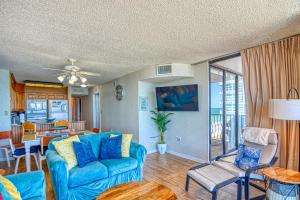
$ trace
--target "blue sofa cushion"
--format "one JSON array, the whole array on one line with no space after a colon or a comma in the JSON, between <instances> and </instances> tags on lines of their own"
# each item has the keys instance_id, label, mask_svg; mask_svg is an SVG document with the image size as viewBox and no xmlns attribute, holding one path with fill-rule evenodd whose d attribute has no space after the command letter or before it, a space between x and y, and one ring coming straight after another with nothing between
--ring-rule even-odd
<instances>
[{"instance_id":1,"label":"blue sofa cushion","mask_svg":"<svg viewBox=\"0 0 300 200\"><path fill-rule=\"evenodd\" d=\"M122 158L122 147L121 149L122 143L122 136L116 136L118 137L107 138L103 138L101 141L100 154L100 158L101 160L110 159L118 159Z\"/></svg>"},{"instance_id":2,"label":"blue sofa cushion","mask_svg":"<svg viewBox=\"0 0 300 200\"><path fill-rule=\"evenodd\" d=\"M76 156L79 167L83 167L87 164L91 162L97 161L97 160L92 149L91 143L88 141L86 142L73 142L74 151Z\"/></svg>"},{"instance_id":3,"label":"blue sofa cushion","mask_svg":"<svg viewBox=\"0 0 300 200\"><path fill-rule=\"evenodd\" d=\"M8 192L2 183L1 179L0 182L0 192L4 200L13 200Z\"/></svg>"},{"instance_id":4,"label":"blue sofa cushion","mask_svg":"<svg viewBox=\"0 0 300 200\"><path fill-rule=\"evenodd\" d=\"M37 199L46 199L46 180L45 176L44 171L40 170L38 171L29 172L25 173L22 173L10 175L5 176L5 178L9 179L16 187L20 193L21 196L23 200L32 199L36 198Z\"/></svg>"},{"instance_id":5,"label":"blue sofa cushion","mask_svg":"<svg viewBox=\"0 0 300 200\"><path fill-rule=\"evenodd\" d=\"M114 159L101 160L100 162L104 164L108 169L108 172L110 177L124 172L132 170L137 168L138 164L137 160L133 158L129 157L128 158Z\"/></svg>"},{"instance_id":6,"label":"blue sofa cushion","mask_svg":"<svg viewBox=\"0 0 300 200\"><path fill-rule=\"evenodd\" d=\"M69 171L69 187L72 188L82 185L85 185L89 183L93 182L97 180L103 179L108 177L108 171L107 167L98 161L93 161L95 162L88 163L85 167L81 168L78 166L77 166L73 168Z\"/></svg>"}]
</instances>

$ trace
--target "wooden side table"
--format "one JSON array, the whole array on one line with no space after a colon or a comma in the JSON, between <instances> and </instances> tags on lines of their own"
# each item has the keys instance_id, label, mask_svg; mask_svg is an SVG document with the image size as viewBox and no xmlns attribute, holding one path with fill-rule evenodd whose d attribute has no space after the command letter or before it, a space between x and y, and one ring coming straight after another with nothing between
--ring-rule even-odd
<instances>
[{"instance_id":1,"label":"wooden side table","mask_svg":"<svg viewBox=\"0 0 300 200\"><path fill-rule=\"evenodd\" d=\"M97 199L98 200L124 200L137 199L170 200L177 200L176 194L166 186L153 182L144 181L142 182L131 182L118 185L108 190L100 195Z\"/></svg>"},{"instance_id":2,"label":"wooden side table","mask_svg":"<svg viewBox=\"0 0 300 200\"><path fill-rule=\"evenodd\" d=\"M282 200L286 199L293 200L299 200L299 193L300 177L300 173L296 171L288 169L277 167L270 167L268 168L262 169L261 172L265 175L267 182L267 191L266 193L267 199L271 199Z\"/></svg>"}]
</instances>

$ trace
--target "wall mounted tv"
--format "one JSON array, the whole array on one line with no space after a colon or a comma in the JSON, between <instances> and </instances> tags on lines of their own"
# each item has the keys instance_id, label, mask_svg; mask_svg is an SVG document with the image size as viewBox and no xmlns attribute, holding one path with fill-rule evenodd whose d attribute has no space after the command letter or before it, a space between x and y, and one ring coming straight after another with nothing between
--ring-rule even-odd
<instances>
[{"instance_id":1,"label":"wall mounted tv","mask_svg":"<svg viewBox=\"0 0 300 200\"><path fill-rule=\"evenodd\" d=\"M156 91L157 107L158 111L197 111L199 110L198 105L198 87L197 83L192 85L168 86L166 87L156 87Z\"/></svg>"}]
</instances>

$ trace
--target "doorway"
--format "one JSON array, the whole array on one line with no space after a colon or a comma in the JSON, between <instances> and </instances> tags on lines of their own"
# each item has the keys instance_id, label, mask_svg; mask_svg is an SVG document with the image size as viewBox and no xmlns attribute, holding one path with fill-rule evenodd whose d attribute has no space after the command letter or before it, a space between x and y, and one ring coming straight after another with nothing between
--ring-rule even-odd
<instances>
[{"instance_id":1,"label":"doorway","mask_svg":"<svg viewBox=\"0 0 300 200\"><path fill-rule=\"evenodd\" d=\"M242 129L246 126L245 111L244 85L242 73L223 67L220 61L216 62L211 62L209 68L209 93L210 97L209 104L209 130L210 146L209 144L210 152L210 160L214 159L218 156L226 154L237 149L241 139ZM235 65L235 62L230 62L225 59L221 61L228 64ZM232 66L233 70L237 68L236 66Z\"/></svg>"},{"instance_id":2,"label":"doorway","mask_svg":"<svg viewBox=\"0 0 300 200\"><path fill-rule=\"evenodd\" d=\"M97 93L95 95L94 93L93 100L93 128L96 128L101 129L100 118L101 111L100 108L100 95L101 94Z\"/></svg>"}]
</instances>

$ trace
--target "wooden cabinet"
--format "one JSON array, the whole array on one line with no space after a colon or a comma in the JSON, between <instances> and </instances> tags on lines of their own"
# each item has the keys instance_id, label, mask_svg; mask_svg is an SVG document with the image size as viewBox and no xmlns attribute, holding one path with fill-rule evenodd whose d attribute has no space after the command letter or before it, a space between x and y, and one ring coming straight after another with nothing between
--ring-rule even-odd
<instances>
[{"instance_id":1,"label":"wooden cabinet","mask_svg":"<svg viewBox=\"0 0 300 200\"><path fill-rule=\"evenodd\" d=\"M27 99L37 99L37 95L35 94L27 94L26 97L27 95Z\"/></svg>"},{"instance_id":2,"label":"wooden cabinet","mask_svg":"<svg viewBox=\"0 0 300 200\"><path fill-rule=\"evenodd\" d=\"M14 111L25 110L25 94L21 92L17 92L13 90L11 90L11 110Z\"/></svg>"},{"instance_id":3,"label":"wooden cabinet","mask_svg":"<svg viewBox=\"0 0 300 200\"><path fill-rule=\"evenodd\" d=\"M25 110L25 93L24 84L21 84L17 83L13 75L11 73L11 90L10 88L11 94L11 110L14 111L21 111Z\"/></svg>"},{"instance_id":4,"label":"wooden cabinet","mask_svg":"<svg viewBox=\"0 0 300 200\"><path fill-rule=\"evenodd\" d=\"M48 99L50 100L54 100L55 99L55 95L51 94L52 95L48 95Z\"/></svg>"},{"instance_id":5,"label":"wooden cabinet","mask_svg":"<svg viewBox=\"0 0 300 200\"><path fill-rule=\"evenodd\" d=\"M55 98L61 100L66 99L66 95L60 94L59 95L55 95Z\"/></svg>"},{"instance_id":6,"label":"wooden cabinet","mask_svg":"<svg viewBox=\"0 0 300 200\"><path fill-rule=\"evenodd\" d=\"M38 96L37 94L37 99L47 99L47 95L45 94L39 94Z\"/></svg>"}]
</instances>

